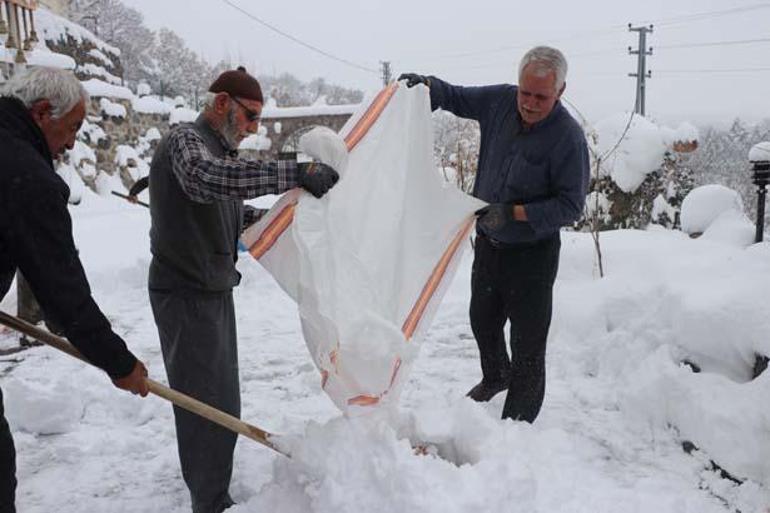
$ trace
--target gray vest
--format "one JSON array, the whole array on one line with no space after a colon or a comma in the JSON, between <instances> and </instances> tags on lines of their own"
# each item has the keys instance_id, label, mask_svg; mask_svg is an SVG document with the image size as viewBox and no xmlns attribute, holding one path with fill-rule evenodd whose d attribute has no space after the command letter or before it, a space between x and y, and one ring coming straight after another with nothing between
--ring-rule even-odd
<instances>
[{"instance_id":1,"label":"gray vest","mask_svg":"<svg viewBox=\"0 0 770 513\"><path fill-rule=\"evenodd\" d=\"M237 257L237 241L242 228L243 204L241 200L216 200L206 204L193 201L185 194L172 170L167 134L160 142L152 161L149 177L150 205L152 223L150 232L152 259L149 272L149 289L155 290L179 291L183 290L217 292L230 290L240 282L240 275L235 268ZM227 151L218 135L201 115L192 126L188 124L200 135L209 151L217 157L224 157Z\"/></svg>"}]
</instances>

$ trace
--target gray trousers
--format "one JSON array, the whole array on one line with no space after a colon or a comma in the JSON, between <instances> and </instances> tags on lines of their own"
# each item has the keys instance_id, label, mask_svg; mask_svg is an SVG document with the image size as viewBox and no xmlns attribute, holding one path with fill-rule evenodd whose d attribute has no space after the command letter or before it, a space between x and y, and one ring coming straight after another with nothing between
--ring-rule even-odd
<instances>
[{"instance_id":1,"label":"gray trousers","mask_svg":"<svg viewBox=\"0 0 770 513\"><path fill-rule=\"evenodd\" d=\"M236 325L232 292L212 293L171 292L150 290L150 299L159 335L167 376L171 387L232 415L240 418L240 399ZM233 504L228 492L233 466L233 454L237 435L197 415L175 406L174 411L179 455L183 476L191 495L193 513L219 513Z\"/></svg>"}]
</instances>

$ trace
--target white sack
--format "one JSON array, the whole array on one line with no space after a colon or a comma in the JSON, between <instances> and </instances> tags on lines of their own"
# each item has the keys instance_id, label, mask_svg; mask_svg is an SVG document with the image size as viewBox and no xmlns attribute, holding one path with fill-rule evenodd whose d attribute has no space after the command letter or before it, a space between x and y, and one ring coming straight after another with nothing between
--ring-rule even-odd
<instances>
[{"instance_id":1,"label":"white sack","mask_svg":"<svg viewBox=\"0 0 770 513\"><path fill-rule=\"evenodd\" d=\"M366 104L341 131L350 150L346 169L339 153L340 139L310 133L305 139L303 152L340 167L341 181L320 201L297 189L286 194L258 224L247 230L242 241L298 304L304 336L312 357L320 371L323 387L338 407L348 414L357 408L395 402L418 350L420 334L426 329L463 248L467 247L474 211L485 204L444 183L434 164L431 119L427 87L408 88L394 84L370 104L382 103L383 95L392 92L392 96L364 136L355 144L356 127L372 119L372 107ZM297 201L291 224L272 244L276 226L291 221L292 202ZM262 245L270 248L263 254L257 248Z\"/></svg>"}]
</instances>

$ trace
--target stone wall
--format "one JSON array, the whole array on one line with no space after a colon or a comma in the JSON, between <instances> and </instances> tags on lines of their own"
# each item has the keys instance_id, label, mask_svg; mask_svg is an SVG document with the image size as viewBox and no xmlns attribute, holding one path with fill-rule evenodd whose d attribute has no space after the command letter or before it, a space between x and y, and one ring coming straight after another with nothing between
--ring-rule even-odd
<instances>
[{"instance_id":1,"label":"stone wall","mask_svg":"<svg viewBox=\"0 0 770 513\"><path fill-rule=\"evenodd\" d=\"M112 75L121 79L124 71L119 56L96 46L92 41L85 39L79 42L67 33L66 38L46 40L46 45L51 51L69 56L75 60L79 67L74 71L80 80L87 80L91 78L99 78L103 80L104 78L84 72L82 67L87 64L92 64L103 68ZM113 64L112 66L89 53L92 49L96 49L103 53Z\"/></svg>"},{"instance_id":2,"label":"stone wall","mask_svg":"<svg viewBox=\"0 0 770 513\"><path fill-rule=\"evenodd\" d=\"M96 168L110 175L118 175L128 189L134 181L128 169L121 169L116 162L117 149L121 144L136 148L141 157L148 163L158 141L150 141L149 146L140 144L142 139L151 128L156 128L161 134L165 134L169 129L169 116L160 114L138 113L133 110L130 101L111 98L110 102L119 104L126 108L127 115L123 117L109 116L101 110L100 104L101 98L95 97L91 99L88 114L88 122L99 126L106 135L98 141L93 141L86 137L83 141L96 153ZM139 163L134 163L134 168Z\"/></svg>"}]
</instances>

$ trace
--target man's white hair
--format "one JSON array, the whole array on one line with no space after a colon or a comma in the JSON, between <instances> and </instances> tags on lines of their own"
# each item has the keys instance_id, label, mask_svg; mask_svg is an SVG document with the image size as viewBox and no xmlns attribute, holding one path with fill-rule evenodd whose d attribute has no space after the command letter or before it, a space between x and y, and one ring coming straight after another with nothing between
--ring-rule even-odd
<instances>
[{"instance_id":1,"label":"man's white hair","mask_svg":"<svg viewBox=\"0 0 770 513\"><path fill-rule=\"evenodd\" d=\"M527 65L531 64L535 65L535 71L554 72L556 77L556 91L560 90L563 86L565 82L568 68L567 62L562 52L555 48L544 46L537 46L528 51L521 60L519 67L519 81L524 70Z\"/></svg>"},{"instance_id":2,"label":"man's white hair","mask_svg":"<svg viewBox=\"0 0 770 513\"><path fill-rule=\"evenodd\" d=\"M53 118L60 118L69 112L81 101L89 101L89 95L81 83L71 71L47 67L27 67L13 75L0 90L0 96L11 97L18 99L28 108L40 100L47 99L53 108L51 114Z\"/></svg>"}]
</instances>

